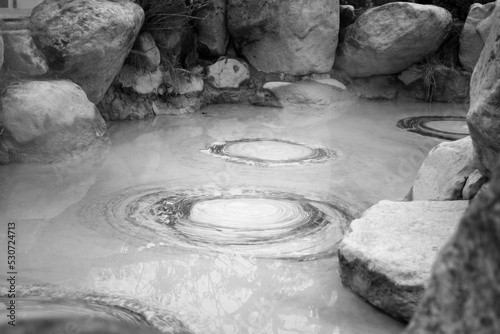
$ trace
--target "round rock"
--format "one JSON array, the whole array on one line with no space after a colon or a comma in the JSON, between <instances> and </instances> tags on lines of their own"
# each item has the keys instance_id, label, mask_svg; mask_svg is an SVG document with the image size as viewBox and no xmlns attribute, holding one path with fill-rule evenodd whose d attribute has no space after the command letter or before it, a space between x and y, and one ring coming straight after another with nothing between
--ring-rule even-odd
<instances>
[{"instance_id":1,"label":"round rock","mask_svg":"<svg viewBox=\"0 0 500 334\"><path fill-rule=\"evenodd\" d=\"M144 13L141 7L131 1L67 0L60 1L52 0L46 0L33 9L30 24L36 44L46 57L49 67L59 78L70 79L80 85L87 94L90 101L94 103L100 102L115 77L119 72L123 63L134 43L144 20Z\"/></svg>"},{"instance_id":2,"label":"round rock","mask_svg":"<svg viewBox=\"0 0 500 334\"><path fill-rule=\"evenodd\" d=\"M428 55L436 51L441 45L452 26L452 16L448 11L441 7L400 2L395 2L368 10L359 17L356 22L346 29L344 41L338 47L335 67L344 71L352 77L367 77L375 75L392 74L399 73L413 64L421 61Z\"/></svg>"}]
</instances>

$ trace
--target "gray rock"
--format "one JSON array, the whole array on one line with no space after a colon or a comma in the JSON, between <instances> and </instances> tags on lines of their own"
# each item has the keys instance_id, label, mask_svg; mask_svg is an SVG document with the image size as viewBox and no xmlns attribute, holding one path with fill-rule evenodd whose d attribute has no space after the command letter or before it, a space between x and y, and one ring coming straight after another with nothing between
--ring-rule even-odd
<instances>
[{"instance_id":1,"label":"gray rock","mask_svg":"<svg viewBox=\"0 0 500 334\"><path fill-rule=\"evenodd\" d=\"M128 87L138 94L156 94L160 86L164 81L164 74L159 68L153 72L150 72L146 70L136 69L138 68L128 65L124 65L119 73L115 79L124 87Z\"/></svg>"},{"instance_id":2,"label":"gray rock","mask_svg":"<svg viewBox=\"0 0 500 334\"><path fill-rule=\"evenodd\" d=\"M469 101L470 80L471 76L470 72L460 70L440 65L433 66L431 75L433 84L432 86L425 86L425 77L429 72L429 68L424 65L413 65L399 74L398 79L408 86L410 91L417 99L429 101L446 102L465 102Z\"/></svg>"},{"instance_id":3,"label":"gray rock","mask_svg":"<svg viewBox=\"0 0 500 334\"><path fill-rule=\"evenodd\" d=\"M331 68L334 62L339 30L339 0L281 0L265 2L258 0L228 0L228 30L239 52L255 67L261 71L271 73L283 73L295 75L303 75L313 73L327 73Z\"/></svg>"},{"instance_id":4,"label":"gray rock","mask_svg":"<svg viewBox=\"0 0 500 334\"><path fill-rule=\"evenodd\" d=\"M197 37L197 47L200 54L206 56L213 57L225 55L229 37L226 26L227 0L213 0L206 6L205 6L196 13L198 20L196 24L195 30Z\"/></svg>"},{"instance_id":5,"label":"gray rock","mask_svg":"<svg viewBox=\"0 0 500 334\"><path fill-rule=\"evenodd\" d=\"M467 137L462 139L451 142L443 142L430 151L419 170L413 188L413 200L453 200L461 198L463 188L468 177L476 168L474 157L474 152L471 138Z\"/></svg>"},{"instance_id":6,"label":"gray rock","mask_svg":"<svg viewBox=\"0 0 500 334\"><path fill-rule=\"evenodd\" d=\"M1 101L3 106L0 116L0 122L3 134L0 138L0 150L7 156L10 162L50 162L64 160L68 158L98 156L107 151L109 142L105 123L94 104L89 101L84 91L77 85L69 81L62 80L60 81L31 81L12 84L7 87Z\"/></svg>"},{"instance_id":7,"label":"gray rock","mask_svg":"<svg viewBox=\"0 0 500 334\"><path fill-rule=\"evenodd\" d=\"M353 6L351 5L340 5L339 20L339 25L340 29L343 29L352 24L355 20L355 10Z\"/></svg>"},{"instance_id":8,"label":"gray rock","mask_svg":"<svg viewBox=\"0 0 500 334\"><path fill-rule=\"evenodd\" d=\"M365 78L360 78L354 79L350 87L356 94L359 97L363 99L394 99L397 97L402 85L396 77L392 75L381 75L377 76L373 76Z\"/></svg>"},{"instance_id":9,"label":"gray rock","mask_svg":"<svg viewBox=\"0 0 500 334\"><path fill-rule=\"evenodd\" d=\"M309 109L314 108L324 108L332 105L336 102L346 100L349 96L348 92L342 87L314 81L308 82L297 82L293 83L285 82L268 82L262 88L272 91L279 101L282 106L304 107Z\"/></svg>"},{"instance_id":10,"label":"gray rock","mask_svg":"<svg viewBox=\"0 0 500 334\"><path fill-rule=\"evenodd\" d=\"M476 3L471 6L465 23L460 36L460 45L459 58L462 65L471 72L473 71L483 49L490 30L493 23L491 16L495 7L495 3L493 2L484 5Z\"/></svg>"},{"instance_id":11,"label":"gray rock","mask_svg":"<svg viewBox=\"0 0 500 334\"><path fill-rule=\"evenodd\" d=\"M435 6L410 3L396 2L367 10L357 19L355 23L346 29L345 39L339 46L335 63L335 67L344 71L352 77L368 77L373 75L394 74L401 72L413 64L421 61L428 55L436 51L441 45L452 26L452 15L443 8Z\"/></svg>"},{"instance_id":12,"label":"gray rock","mask_svg":"<svg viewBox=\"0 0 500 334\"><path fill-rule=\"evenodd\" d=\"M141 7L131 1L122 0L112 1L86 0L46 0L34 8L30 20L30 24L36 44L46 57L51 71L59 78L69 79L80 85L87 94L90 101L94 103L101 101L105 93L120 70L126 57L134 43L144 19L144 13Z\"/></svg>"},{"instance_id":13,"label":"gray rock","mask_svg":"<svg viewBox=\"0 0 500 334\"><path fill-rule=\"evenodd\" d=\"M4 61L4 43L3 38L0 34L0 68L2 68ZM1 30L0 32L1 34Z\"/></svg>"},{"instance_id":14,"label":"gray rock","mask_svg":"<svg viewBox=\"0 0 500 334\"><path fill-rule=\"evenodd\" d=\"M132 65L139 68L144 69L148 71L153 72L157 69L160 64L161 60L160 52L152 36L149 32L141 32L138 36L132 49L129 56L130 61Z\"/></svg>"},{"instance_id":15,"label":"gray rock","mask_svg":"<svg viewBox=\"0 0 500 334\"><path fill-rule=\"evenodd\" d=\"M453 234L460 218L468 205L467 201L440 202L432 201L398 202L381 201L351 223L351 231L342 241L339 249L340 271L342 283L371 304L399 320L407 320L412 316L430 278L432 264L439 250Z\"/></svg>"},{"instance_id":16,"label":"gray rock","mask_svg":"<svg viewBox=\"0 0 500 334\"><path fill-rule=\"evenodd\" d=\"M469 200L475 197L478 192L480 191L483 186L488 180L488 178L480 173L480 171L476 169L476 170L469 175L462 191L462 198L465 200Z\"/></svg>"},{"instance_id":17,"label":"gray rock","mask_svg":"<svg viewBox=\"0 0 500 334\"><path fill-rule=\"evenodd\" d=\"M238 88L243 82L247 81L250 77L250 73L247 64L243 62L236 59L226 58L219 60L215 63L209 66L206 71L206 82L217 88Z\"/></svg>"},{"instance_id":18,"label":"gray rock","mask_svg":"<svg viewBox=\"0 0 500 334\"><path fill-rule=\"evenodd\" d=\"M47 73L48 69L47 63L44 55L36 46L33 41L30 30L17 30L5 32L3 36L5 44L4 54L5 60L5 66L11 71L33 76L40 75Z\"/></svg>"},{"instance_id":19,"label":"gray rock","mask_svg":"<svg viewBox=\"0 0 500 334\"><path fill-rule=\"evenodd\" d=\"M151 100L145 96L129 91L124 91L121 84L115 82L107 91L103 99L97 106L102 116L106 120L133 120L142 119L149 116L153 116L154 114Z\"/></svg>"},{"instance_id":20,"label":"gray rock","mask_svg":"<svg viewBox=\"0 0 500 334\"><path fill-rule=\"evenodd\" d=\"M498 140L500 132L500 24L500 2L496 0L496 7L492 16L494 23L485 46L473 73L471 81L470 100L470 107L467 116L467 121L474 147L476 153L480 162L479 170L486 176L489 177L498 158L500 149L500 141Z\"/></svg>"},{"instance_id":21,"label":"gray rock","mask_svg":"<svg viewBox=\"0 0 500 334\"><path fill-rule=\"evenodd\" d=\"M500 282L498 278L500 274L500 216L498 208L500 207L500 166L497 165L493 177L488 184L475 198L461 220L457 230L439 254L433 266L432 275L426 291L413 317L404 334L420 334L453 333L461 334L476 333L500 333L500 327Z\"/></svg>"}]
</instances>

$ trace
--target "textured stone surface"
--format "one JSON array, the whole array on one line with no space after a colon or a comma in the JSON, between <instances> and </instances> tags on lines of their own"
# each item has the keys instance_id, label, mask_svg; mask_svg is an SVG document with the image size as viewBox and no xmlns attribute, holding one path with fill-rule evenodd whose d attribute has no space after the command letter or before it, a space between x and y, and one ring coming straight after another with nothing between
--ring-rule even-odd
<instances>
[{"instance_id":1,"label":"textured stone surface","mask_svg":"<svg viewBox=\"0 0 500 334\"><path fill-rule=\"evenodd\" d=\"M441 65L437 65L432 67L434 81L432 86L426 86L424 82L426 74L429 69L421 65L412 65L398 75L398 79L405 84L417 99L430 101L445 102L465 102L469 101L470 80L471 76L470 72L448 67Z\"/></svg>"},{"instance_id":2,"label":"textured stone surface","mask_svg":"<svg viewBox=\"0 0 500 334\"><path fill-rule=\"evenodd\" d=\"M293 83L283 82L268 82L262 87L273 92L283 106L303 106L307 108L321 108L329 106L336 102L344 100L349 96L347 92L340 87L312 81L310 82L297 82Z\"/></svg>"},{"instance_id":3,"label":"textured stone surface","mask_svg":"<svg viewBox=\"0 0 500 334\"><path fill-rule=\"evenodd\" d=\"M422 295L430 277L432 264L437 255L438 251L453 234L460 218L468 205L467 201L438 202L434 201L399 202L381 201L364 213L360 219L354 220L351 224L351 231L342 241L339 249L340 271L342 283L371 304L398 319L407 320L411 317Z\"/></svg>"},{"instance_id":4,"label":"textured stone surface","mask_svg":"<svg viewBox=\"0 0 500 334\"><path fill-rule=\"evenodd\" d=\"M229 37L226 26L227 0L213 0L206 6L205 6L196 13L196 17L200 19L196 22L195 30L197 37L197 47L200 54L208 57L224 56L226 53L226 49Z\"/></svg>"},{"instance_id":5,"label":"textured stone surface","mask_svg":"<svg viewBox=\"0 0 500 334\"><path fill-rule=\"evenodd\" d=\"M476 3L471 6L465 23L460 36L460 45L459 58L462 65L468 70L472 72L479 58L484 46L493 22L491 15L495 7L495 3L493 2L484 5Z\"/></svg>"},{"instance_id":6,"label":"textured stone surface","mask_svg":"<svg viewBox=\"0 0 500 334\"><path fill-rule=\"evenodd\" d=\"M346 29L345 39L339 46L335 63L335 67L344 71L352 77L366 77L374 75L391 74L399 73L413 64L422 60L428 55L436 51L442 43L451 28L452 20L451 14L443 8L435 6L410 3L396 2L373 8L365 12L357 19L355 23Z\"/></svg>"},{"instance_id":7,"label":"textured stone surface","mask_svg":"<svg viewBox=\"0 0 500 334\"><path fill-rule=\"evenodd\" d=\"M152 36L149 32L141 32L138 36L132 49L129 56L130 63L136 67L144 69L148 71L153 72L157 69L160 64L161 60L160 52Z\"/></svg>"},{"instance_id":8,"label":"textured stone surface","mask_svg":"<svg viewBox=\"0 0 500 334\"><path fill-rule=\"evenodd\" d=\"M358 97L365 99L392 99L396 98L402 86L399 81L395 76L391 75L382 75L378 76L374 76L365 78L359 78L354 80L350 86L351 89L355 92Z\"/></svg>"},{"instance_id":9,"label":"textured stone surface","mask_svg":"<svg viewBox=\"0 0 500 334\"><path fill-rule=\"evenodd\" d=\"M265 72L279 72L296 75L303 75L311 73L325 73L329 71L334 63L335 51L338 42L339 20L339 0L287 0L267 1L263 2L259 0L228 0L228 30L239 52L254 66L258 69Z\"/></svg>"},{"instance_id":10,"label":"textured stone surface","mask_svg":"<svg viewBox=\"0 0 500 334\"><path fill-rule=\"evenodd\" d=\"M0 68L2 68L4 61L4 43L3 38L0 34ZM0 32L1 34L1 30Z\"/></svg>"},{"instance_id":11,"label":"textured stone surface","mask_svg":"<svg viewBox=\"0 0 500 334\"><path fill-rule=\"evenodd\" d=\"M431 279L423 297L409 325L404 334L424 334L447 333L465 334L474 333L500 333L500 175L500 166L497 165L493 178L485 189L478 194L461 220L457 230L451 239L440 252L434 264Z\"/></svg>"},{"instance_id":12,"label":"textured stone surface","mask_svg":"<svg viewBox=\"0 0 500 334\"><path fill-rule=\"evenodd\" d=\"M17 30L15 31L7 31L3 36L5 44L4 56L5 58L5 66L11 71L25 74L33 76L45 74L48 70L48 66L44 55L37 48L33 41L30 30Z\"/></svg>"},{"instance_id":13,"label":"textured stone surface","mask_svg":"<svg viewBox=\"0 0 500 334\"><path fill-rule=\"evenodd\" d=\"M470 106L467 116L467 121L475 150L481 164L479 168L483 174L489 177L494 165L498 159L500 148L500 1L496 0L496 7L492 16L495 23L492 28L483 51L472 75L470 95L471 95Z\"/></svg>"},{"instance_id":14,"label":"textured stone surface","mask_svg":"<svg viewBox=\"0 0 500 334\"><path fill-rule=\"evenodd\" d=\"M69 81L32 81L19 83L8 86L2 99L3 108L0 115L0 122L3 134L0 138L0 150L8 157L8 161L2 162L49 162L61 160L71 157L98 155L108 147L109 143L106 126L95 105L88 100L84 91L77 85Z\"/></svg>"},{"instance_id":15,"label":"textured stone surface","mask_svg":"<svg viewBox=\"0 0 500 334\"><path fill-rule=\"evenodd\" d=\"M124 87L129 87L135 92L139 94L156 94L160 86L164 80L164 74L159 68L153 72L141 70L129 65L124 65L119 73L116 78L119 83Z\"/></svg>"},{"instance_id":16,"label":"textured stone surface","mask_svg":"<svg viewBox=\"0 0 500 334\"><path fill-rule=\"evenodd\" d=\"M467 137L462 139L451 142L443 142L430 151L419 170L413 188L413 200L454 200L460 198L467 178L476 168L474 158L474 152L471 138Z\"/></svg>"},{"instance_id":17,"label":"textured stone surface","mask_svg":"<svg viewBox=\"0 0 500 334\"><path fill-rule=\"evenodd\" d=\"M469 200L475 197L475 196L486 182L488 181L488 178L483 175L482 175L480 171L476 169L476 170L469 175L462 191L462 198L465 200Z\"/></svg>"},{"instance_id":18,"label":"textured stone surface","mask_svg":"<svg viewBox=\"0 0 500 334\"><path fill-rule=\"evenodd\" d=\"M31 28L36 44L46 57L50 70L60 78L70 79L80 85L87 94L90 101L97 104L102 98L121 68L137 36L144 19L144 13L141 7L130 1L122 0L111 1L101 0L47 0L33 9L31 17Z\"/></svg>"},{"instance_id":19,"label":"textured stone surface","mask_svg":"<svg viewBox=\"0 0 500 334\"><path fill-rule=\"evenodd\" d=\"M146 117L154 115L151 101L146 96L140 95L130 90L124 90L121 84L115 82L107 91L103 99L97 106L102 116L106 120L133 120L142 119Z\"/></svg>"},{"instance_id":20,"label":"textured stone surface","mask_svg":"<svg viewBox=\"0 0 500 334\"><path fill-rule=\"evenodd\" d=\"M217 88L237 88L244 82L249 79L250 75L249 69L247 64L241 61L234 59L228 58L224 58L209 66L206 71L206 81L212 85Z\"/></svg>"}]
</instances>

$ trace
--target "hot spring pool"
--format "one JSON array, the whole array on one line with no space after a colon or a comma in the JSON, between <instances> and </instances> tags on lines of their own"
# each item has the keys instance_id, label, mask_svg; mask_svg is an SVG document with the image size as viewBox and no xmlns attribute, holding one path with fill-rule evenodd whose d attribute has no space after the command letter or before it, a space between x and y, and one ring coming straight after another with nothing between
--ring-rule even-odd
<instances>
[{"instance_id":1,"label":"hot spring pool","mask_svg":"<svg viewBox=\"0 0 500 334\"><path fill-rule=\"evenodd\" d=\"M397 127L401 120L425 117L424 125L433 132L458 132L459 137L466 134L460 119L467 112L464 105L409 102L359 101L336 106L322 111L288 110L240 105L215 105L205 108L203 113L180 116L164 116L142 121L108 123L112 147L105 161L94 161L70 165L20 165L0 166L0 213L2 221L16 223L16 285L24 291L45 291L43 300L30 293L25 294L17 309L18 316L29 320L44 308L65 309L70 315L91 313L101 315L109 313L160 329L152 319L168 313L196 333L305 333L382 334L400 333L404 325L384 315L340 285L336 249L352 218L381 199L400 200L406 195L427 152L445 139ZM7 288L7 253L3 248L0 269L0 287ZM437 117L445 116L455 123L440 124ZM6 223L0 232L3 245L7 237ZM73 293L57 294L61 289L68 289ZM121 299L136 302L121 304Z\"/></svg>"}]
</instances>

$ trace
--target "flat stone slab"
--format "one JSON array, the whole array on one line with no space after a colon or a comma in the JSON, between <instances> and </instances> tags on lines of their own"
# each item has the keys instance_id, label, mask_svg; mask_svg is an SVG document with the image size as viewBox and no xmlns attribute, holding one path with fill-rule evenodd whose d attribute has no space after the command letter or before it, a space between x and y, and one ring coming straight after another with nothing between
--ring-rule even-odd
<instances>
[{"instance_id":1,"label":"flat stone slab","mask_svg":"<svg viewBox=\"0 0 500 334\"><path fill-rule=\"evenodd\" d=\"M364 212L361 218L354 220L351 224L351 231L343 240L339 249L341 283L371 304L399 320L408 321L412 316L430 278L432 266L438 252L452 235L468 205L468 201L429 201L395 202L383 200Z\"/></svg>"}]
</instances>

